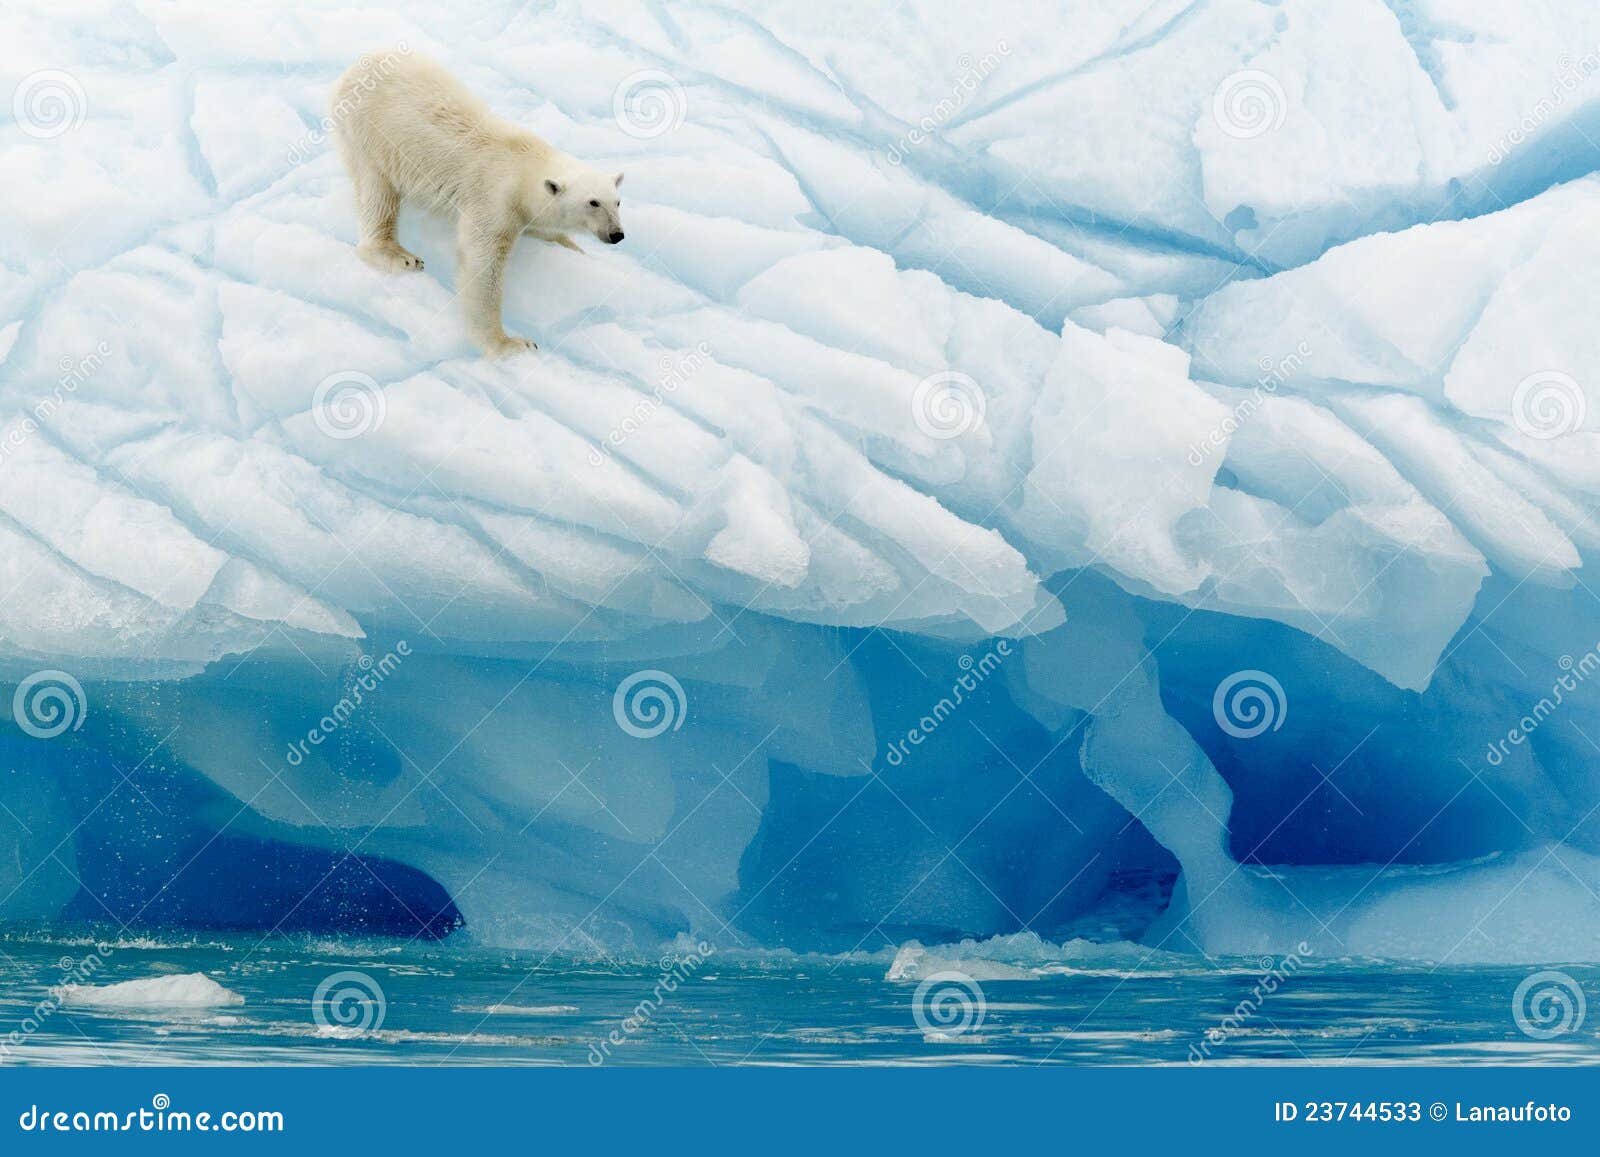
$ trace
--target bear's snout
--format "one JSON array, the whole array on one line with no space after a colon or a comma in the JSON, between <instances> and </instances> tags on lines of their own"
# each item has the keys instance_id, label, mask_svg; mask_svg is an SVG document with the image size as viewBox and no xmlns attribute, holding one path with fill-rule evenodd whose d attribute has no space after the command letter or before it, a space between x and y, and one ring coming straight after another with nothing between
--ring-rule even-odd
<instances>
[{"instance_id":1,"label":"bear's snout","mask_svg":"<svg viewBox=\"0 0 1600 1157\"><path fill-rule=\"evenodd\" d=\"M617 230L610 233L606 238L607 243L612 244L620 243L624 238L624 234L621 230Z\"/></svg>"}]
</instances>

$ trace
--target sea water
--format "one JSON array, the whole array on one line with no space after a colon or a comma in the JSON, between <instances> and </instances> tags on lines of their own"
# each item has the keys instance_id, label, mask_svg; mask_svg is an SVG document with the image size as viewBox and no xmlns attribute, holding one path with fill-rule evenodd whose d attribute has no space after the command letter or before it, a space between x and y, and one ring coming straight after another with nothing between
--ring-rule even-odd
<instances>
[{"instance_id":1,"label":"sea water","mask_svg":"<svg viewBox=\"0 0 1600 1157\"><path fill-rule=\"evenodd\" d=\"M465 944L410 942L332 943L300 938L15 936L0 940L0 1063L61 1065L280 1064L680 1065L913 1064L1590 1063L1600 1059L1600 1038L1582 1008L1517 1010L1531 971L1309 960L1288 971L1269 960L1196 957L1184 964L1165 954L1148 968L1057 963L1026 971L977 963L893 981L894 952L804 957L781 952L701 953L685 943L652 957L577 957L477 949ZM1562 968L1577 997L1600 982L1600 967ZM114 1000L102 996L112 984L125 986ZM184 991L200 1004L171 1003Z\"/></svg>"}]
</instances>

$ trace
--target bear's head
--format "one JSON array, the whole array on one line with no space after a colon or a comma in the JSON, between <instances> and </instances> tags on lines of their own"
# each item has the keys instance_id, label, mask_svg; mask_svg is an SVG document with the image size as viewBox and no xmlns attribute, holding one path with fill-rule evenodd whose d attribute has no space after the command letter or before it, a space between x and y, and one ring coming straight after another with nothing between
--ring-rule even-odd
<instances>
[{"instance_id":1,"label":"bear's head","mask_svg":"<svg viewBox=\"0 0 1600 1157\"><path fill-rule=\"evenodd\" d=\"M561 233L584 231L609 244L616 244L624 239L620 215L619 187L624 174L607 175L589 170L582 170L559 177L543 179L542 186L545 202L534 215L537 228Z\"/></svg>"}]
</instances>

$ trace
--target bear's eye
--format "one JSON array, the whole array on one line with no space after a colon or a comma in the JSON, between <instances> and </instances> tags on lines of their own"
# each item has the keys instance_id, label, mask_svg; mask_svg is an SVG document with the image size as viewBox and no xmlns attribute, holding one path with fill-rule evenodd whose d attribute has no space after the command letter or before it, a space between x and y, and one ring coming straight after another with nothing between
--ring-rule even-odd
<instances>
[{"instance_id":1,"label":"bear's eye","mask_svg":"<svg viewBox=\"0 0 1600 1157\"><path fill-rule=\"evenodd\" d=\"M591 200L588 204L592 207L600 207L600 203L596 200Z\"/></svg>"}]
</instances>

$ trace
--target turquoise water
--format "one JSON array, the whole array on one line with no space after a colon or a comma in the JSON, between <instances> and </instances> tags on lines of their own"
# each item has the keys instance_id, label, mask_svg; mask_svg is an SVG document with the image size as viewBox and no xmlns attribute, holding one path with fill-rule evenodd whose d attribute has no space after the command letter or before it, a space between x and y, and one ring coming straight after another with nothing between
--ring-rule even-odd
<instances>
[{"instance_id":1,"label":"turquoise water","mask_svg":"<svg viewBox=\"0 0 1600 1157\"><path fill-rule=\"evenodd\" d=\"M961 1063L1184 1064L1212 1030L1260 991L1262 961L1163 958L1140 968L1141 950L1128 946L1123 962L1046 961L1022 980L1014 969L971 960L974 990L958 994L948 1021L929 1005L918 1023L918 984L885 979L893 953L837 958L744 953L698 959L680 949L656 959L572 959L420 943L341 944L294 939L179 941L0 938L0 1032L7 1063L70 1064L386 1063L640 1065ZM1517 1027L1512 995L1533 969L1440 969L1316 961L1289 975L1209 1049L1211 1063L1590 1063L1600 1059L1596 1024L1582 1022L1555 1039L1533 1039ZM243 1002L210 1008L87 1007L75 1002L93 986L202 972ZM1600 992L1600 968L1563 968L1584 989ZM56 1008L49 993L65 979L79 983ZM651 996L669 975L674 981L655 1003ZM318 988L339 977L320 1006Z\"/></svg>"}]
</instances>

